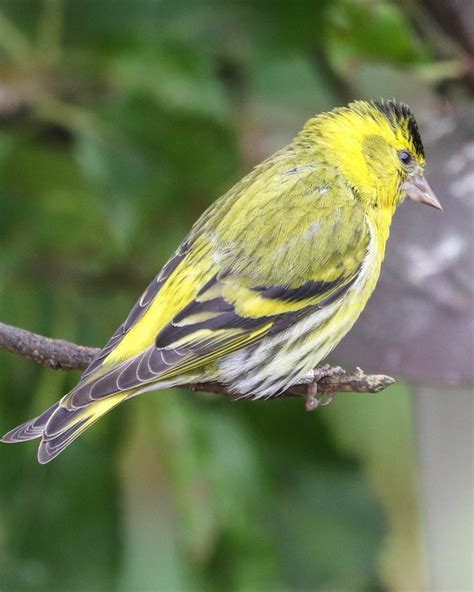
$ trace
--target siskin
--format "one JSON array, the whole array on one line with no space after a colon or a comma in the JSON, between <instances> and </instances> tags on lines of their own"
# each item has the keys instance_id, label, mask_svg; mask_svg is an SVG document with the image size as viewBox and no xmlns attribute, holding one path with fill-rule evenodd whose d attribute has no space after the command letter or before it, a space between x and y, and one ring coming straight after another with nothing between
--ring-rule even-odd
<instances>
[{"instance_id":1,"label":"siskin","mask_svg":"<svg viewBox=\"0 0 474 592\"><path fill-rule=\"evenodd\" d=\"M294 140L255 168L208 209L137 302L127 318L83 374L77 386L38 417L5 434L2 442L18 442L41 437L38 454L39 463L49 462L98 419L121 402L147 391L196 382L216 381L226 384L236 397L264 398L277 396L294 384L313 380L313 369L324 359L353 326L373 292L380 273L392 217L405 197L441 209L439 202L424 177L425 156L416 121L408 106L394 101L356 102L310 119ZM311 407L315 393L308 387L308 402Z\"/></svg>"}]
</instances>

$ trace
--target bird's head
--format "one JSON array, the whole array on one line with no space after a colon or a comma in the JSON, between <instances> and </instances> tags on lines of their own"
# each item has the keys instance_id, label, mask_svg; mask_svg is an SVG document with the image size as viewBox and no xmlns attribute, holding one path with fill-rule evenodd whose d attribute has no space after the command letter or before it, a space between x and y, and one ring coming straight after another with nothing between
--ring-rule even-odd
<instances>
[{"instance_id":1,"label":"bird's head","mask_svg":"<svg viewBox=\"0 0 474 592\"><path fill-rule=\"evenodd\" d=\"M312 141L323 149L323 157L330 164L336 166L354 188L360 198L367 206L388 208L394 210L405 197L438 209L443 209L424 176L425 158L423 145L415 118L407 105L393 100L381 100L372 102L356 101L346 106L318 116L307 123L300 136L307 143Z\"/></svg>"}]
</instances>

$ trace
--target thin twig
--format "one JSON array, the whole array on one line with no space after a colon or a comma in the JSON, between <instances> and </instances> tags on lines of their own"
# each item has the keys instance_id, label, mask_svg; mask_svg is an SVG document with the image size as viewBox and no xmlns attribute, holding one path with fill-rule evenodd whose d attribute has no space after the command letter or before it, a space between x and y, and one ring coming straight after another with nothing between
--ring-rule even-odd
<instances>
[{"instance_id":1,"label":"thin twig","mask_svg":"<svg viewBox=\"0 0 474 592\"><path fill-rule=\"evenodd\" d=\"M95 348L80 346L64 340L50 338L33 333L26 330L8 325L0 322L0 348L30 359L39 364L46 367L57 370L84 370L92 360L99 350Z\"/></svg>"},{"instance_id":2,"label":"thin twig","mask_svg":"<svg viewBox=\"0 0 474 592\"><path fill-rule=\"evenodd\" d=\"M57 370L84 370L100 349L82 346L63 340L49 338L18 328L0 322L0 348L30 359L43 366ZM319 391L331 393L341 392L362 393L378 393L396 381L392 377L383 375L366 375L359 367L355 372L351 373L343 371L324 377L317 381ZM233 395L226 386L219 383L197 383L186 386L192 390L218 394L232 397ZM307 385L299 385L291 388L279 397L306 397Z\"/></svg>"}]
</instances>

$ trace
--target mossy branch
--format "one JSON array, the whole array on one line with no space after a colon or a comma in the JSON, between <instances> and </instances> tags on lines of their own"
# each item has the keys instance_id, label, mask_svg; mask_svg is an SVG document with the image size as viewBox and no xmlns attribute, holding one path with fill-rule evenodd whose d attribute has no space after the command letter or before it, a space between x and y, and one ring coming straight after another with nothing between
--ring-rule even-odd
<instances>
[{"instance_id":1,"label":"mossy branch","mask_svg":"<svg viewBox=\"0 0 474 592\"><path fill-rule=\"evenodd\" d=\"M43 366L57 370L84 370L92 360L99 350L95 348L82 346L60 339L54 339L36 334L21 328L11 326L0 322L0 348L30 359ZM359 368L354 372L339 371L319 379L315 379L319 391L330 393L378 393L396 381L392 377L384 375L367 375ZM187 385L191 390L218 394L233 397L231 393L226 386L219 383L203 383ZM306 397L307 384L293 387L278 397Z\"/></svg>"}]
</instances>

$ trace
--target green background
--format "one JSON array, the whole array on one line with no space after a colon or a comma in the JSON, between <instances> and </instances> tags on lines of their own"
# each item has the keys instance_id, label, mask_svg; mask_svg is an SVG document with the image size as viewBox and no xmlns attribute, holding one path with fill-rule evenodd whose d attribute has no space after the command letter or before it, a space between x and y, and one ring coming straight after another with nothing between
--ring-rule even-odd
<instances>
[{"instance_id":1,"label":"green background","mask_svg":"<svg viewBox=\"0 0 474 592\"><path fill-rule=\"evenodd\" d=\"M190 1L4 1L0 1L0 319L46 335L101 346L125 317L141 291L180 242L200 212L260 160L291 139L309 116L356 97L403 96L408 84L431 96L443 80L456 80L458 51L445 37L433 39L431 22L420 4L383 1L246 2ZM289 590L374 591L420 589L426 576L410 387L402 380L381 395L340 395L330 407L306 415L302 401L240 402L178 390L149 394L112 412L49 466L37 465L35 444L0 448L0 591L248 591ZM0 432L38 413L73 386L79 374L52 371L0 351Z\"/></svg>"}]
</instances>

